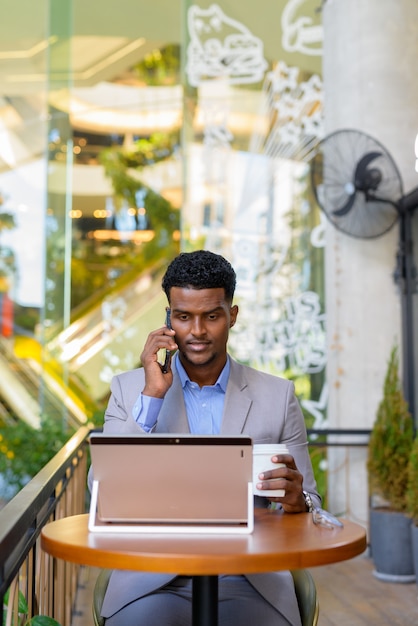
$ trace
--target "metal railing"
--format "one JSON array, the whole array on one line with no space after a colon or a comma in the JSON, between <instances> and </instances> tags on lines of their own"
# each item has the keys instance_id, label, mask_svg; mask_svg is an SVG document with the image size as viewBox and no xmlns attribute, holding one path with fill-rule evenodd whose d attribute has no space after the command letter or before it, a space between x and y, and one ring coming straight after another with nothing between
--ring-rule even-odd
<instances>
[{"instance_id":1,"label":"metal railing","mask_svg":"<svg viewBox=\"0 0 418 626\"><path fill-rule=\"evenodd\" d=\"M77 432L53 458L0 512L0 606L3 606L5 594L9 589L9 598L5 615L4 626L12 626L21 622L17 619L19 593L24 595L28 607L26 620L36 615L48 615L58 621L61 626L70 626L77 586L79 566L74 564L54 559L42 551L39 544L42 527L51 520L86 512L86 484L89 428L82 427Z\"/></svg>"},{"instance_id":2,"label":"metal railing","mask_svg":"<svg viewBox=\"0 0 418 626\"><path fill-rule=\"evenodd\" d=\"M338 447L342 446L347 447L367 447L371 433L371 429L343 429L339 428L335 429L322 429L308 428L307 431L310 446L331 447ZM326 436L326 440L322 439Z\"/></svg>"}]
</instances>

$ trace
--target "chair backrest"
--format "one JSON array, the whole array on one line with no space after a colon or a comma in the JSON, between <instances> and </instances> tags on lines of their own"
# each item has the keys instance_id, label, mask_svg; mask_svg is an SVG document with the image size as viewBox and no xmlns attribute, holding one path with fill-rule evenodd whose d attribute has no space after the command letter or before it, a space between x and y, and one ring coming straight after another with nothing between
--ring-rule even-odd
<instances>
[{"instance_id":1,"label":"chair backrest","mask_svg":"<svg viewBox=\"0 0 418 626\"><path fill-rule=\"evenodd\" d=\"M317 595L316 587L312 576L308 570L292 570L291 572L294 582L297 600L301 617L302 626L316 626L318 622L319 612L319 605Z\"/></svg>"},{"instance_id":2,"label":"chair backrest","mask_svg":"<svg viewBox=\"0 0 418 626\"><path fill-rule=\"evenodd\" d=\"M107 588L112 570L110 569L103 569L98 576L95 584L93 596L93 610L94 626L105 626L105 619L101 615L101 609L103 601Z\"/></svg>"}]
</instances>

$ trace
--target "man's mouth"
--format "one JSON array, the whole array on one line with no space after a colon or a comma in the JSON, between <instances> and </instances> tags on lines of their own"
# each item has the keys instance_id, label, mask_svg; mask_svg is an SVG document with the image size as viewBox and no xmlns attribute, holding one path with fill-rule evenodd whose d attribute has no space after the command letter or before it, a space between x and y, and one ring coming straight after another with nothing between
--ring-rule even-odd
<instances>
[{"instance_id":1,"label":"man's mouth","mask_svg":"<svg viewBox=\"0 0 418 626\"><path fill-rule=\"evenodd\" d=\"M191 351L196 352L204 351L210 344L210 342L200 341L193 341L191 342L187 342L187 346Z\"/></svg>"}]
</instances>

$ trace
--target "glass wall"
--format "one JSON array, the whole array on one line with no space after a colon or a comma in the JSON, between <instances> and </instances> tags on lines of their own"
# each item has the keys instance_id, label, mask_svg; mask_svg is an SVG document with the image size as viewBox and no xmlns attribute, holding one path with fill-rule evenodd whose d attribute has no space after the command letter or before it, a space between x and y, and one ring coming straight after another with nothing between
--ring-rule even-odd
<instances>
[{"instance_id":1,"label":"glass wall","mask_svg":"<svg viewBox=\"0 0 418 626\"><path fill-rule=\"evenodd\" d=\"M322 265L323 240L319 214L315 211L308 180L310 151L322 135L322 89L321 74L322 31L319 14L314 11L313 3L306 3L302 10L295 2L270 3L267 12L260 14L255 6L243 3L238 7L233 3L189 2L186 8L186 40L184 46L184 126L185 198L182 214L184 248L205 247L225 253L232 261L238 273L238 298L241 302L240 322L232 342L235 354L239 359L266 370L303 379L303 394L311 395L310 386L321 387L317 374L323 371L325 362Z\"/></svg>"},{"instance_id":2,"label":"glass wall","mask_svg":"<svg viewBox=\"0 0 418 626\"><path fill-rule=\"evenodd\" d=\"M30 271L41 267L40 262L43 256L46 191L46 162L45 158L47 141L48 41L48 3L40 2L31 24L22 24L20 12L12 11L8 25L2 25L0 64L1 139L0 144L1 240L3 310L6 305L6 325L3 320L2 335L8 337L13 329L7 322L7 316L12 314L12 307L5 304L9 298L14 305L15 321L20 323L20 307L24 307L29 315L33 306L39 312L43 299L43 278L40 271ZM21 41L25 41L25 49L21 48Z\"/></svg>"},{"instance_id":3,"label":"glass wall","mask_svg":"<svg viewBox=\"0 0 418 626\"><path fill-rule=\"evenodd\" d=\"M48 2L37 2L36 10L29 2L19 3L6 2L2 6L0 57L0 259L1 322L0 381L1 402L0 406L2 422L10 413L19 414L32 426L38 426L40 419L38 400L28 389L28 385L15 383L14 357L32 358L39 366L41 356L40 343L35 337L42 325L44 307L45 269L45 238L47 198L48 88L49 47L51 43Z\"/></svg>"},{"instance_id":4,"label":"glass wall","mask_svg":"<svg viewBox=\"0 0 418 626\"><path fill-rule=\"evenodd\" d=\"M8 0L9 18L1 27L0 65L1 129L3 140L0 147L2 324L2 351L38 375L40 386L26 402L38 420L34 401L72 424L101 415L113 374L137 366L146 334L165 319L160 280L168 262L181 250L207 248L228 256L237 271L240 317L231 339L231 351L240 361L293 379L309 425L324 425L327 392L325 381L325 323L323 273L324 227L311 193L308 164L313 146L323 134L322 45L321 13L314 2L264 0L262 10L254 2L160 0L156 2L125 0L113 3L71 1L38 3ZM50 408L47 401L51 394L61 401Z\"/></svg>"}]
</instances>

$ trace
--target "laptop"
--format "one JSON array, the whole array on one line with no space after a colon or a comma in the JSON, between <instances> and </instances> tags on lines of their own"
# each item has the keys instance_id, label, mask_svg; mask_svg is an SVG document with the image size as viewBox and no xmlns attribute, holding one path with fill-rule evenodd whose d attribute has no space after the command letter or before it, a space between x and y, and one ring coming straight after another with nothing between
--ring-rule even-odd
<instances>
[{"instance_id":1,"label":"laptop","mask_svg":"<svg viewBox=\"0 0 418 626\"><path fill-rule=\"evenodd\" d=\"M90 449L94 475L89 518L89 530L94 532L223 533L252 533L254 518L252 484L252 438L245 436L205 436L185 434L108 434L93 431L90 435Z\"/></svg>"}]
</instances>

